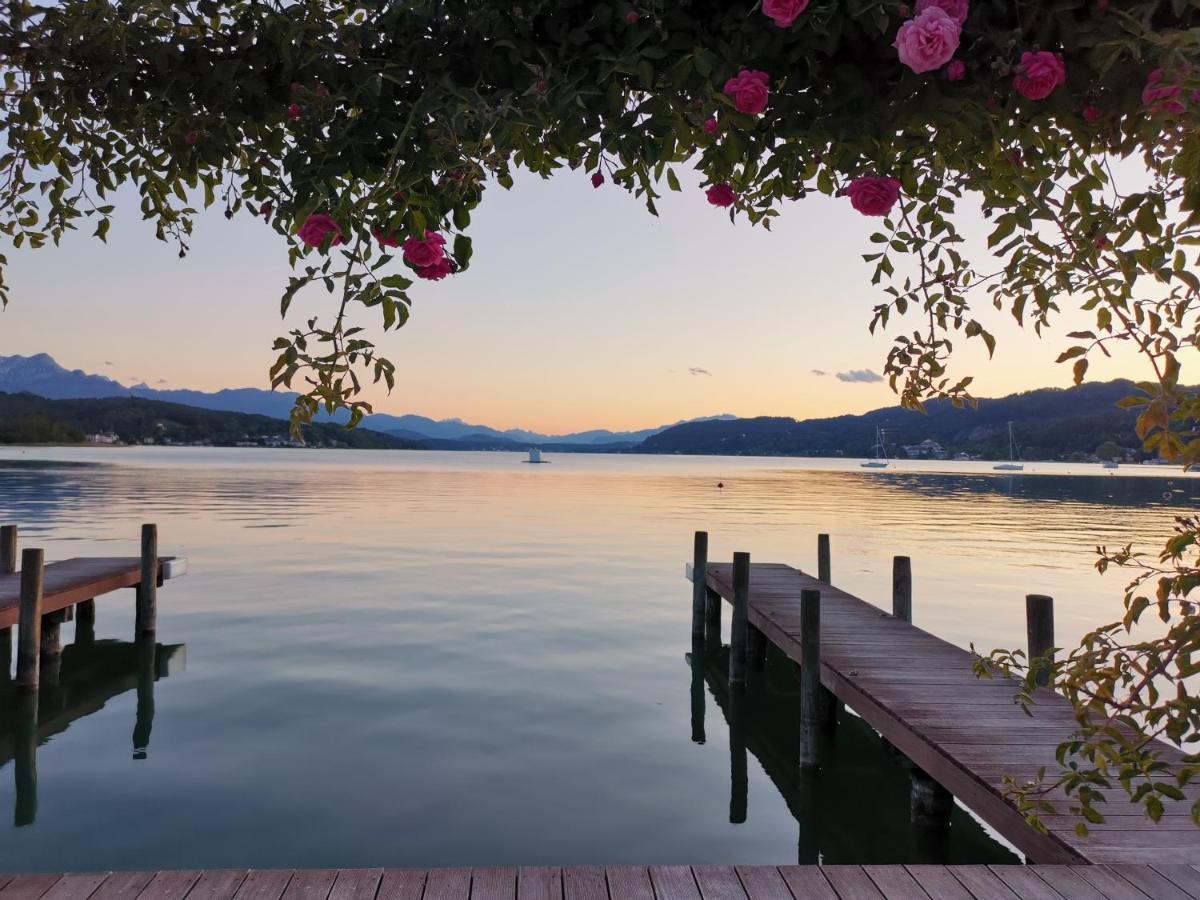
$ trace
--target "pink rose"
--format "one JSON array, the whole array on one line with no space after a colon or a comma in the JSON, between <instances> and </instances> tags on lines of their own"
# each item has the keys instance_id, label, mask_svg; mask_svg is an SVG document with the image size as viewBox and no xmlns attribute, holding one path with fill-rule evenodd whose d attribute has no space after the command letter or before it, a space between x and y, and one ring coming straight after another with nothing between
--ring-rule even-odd
<instances>
[{"instance_id":1,"label":"pink rose","mask_svg":"<svg viewBox=\"0 0 1200 900\"><path fill-rule=\"evenodd\" d=\"M603 185L605 180L604 175L600 172L594 172L591 177L591 183L594 188L598 188Z\"/></svg>"},{"instance_id":2,"label":"pink rose","mask_svg":"<svg viewBox=\"0 0 1200 900\"><path fill-rule=\"evenodd\" d=\"M453 273L455 270L453 262L448 258L443 256L439 259L430 265L417 267L415 271L416 275L420 278L428 280L440 280Z\"/></svg>"},{"instance_id":3,"label":"pink rose","mask_svg":"<svg viewBox=\"0 0 1200 900\"><path fill-rule=\"evenodd\" d=\"M1059 86L1065 82L1065 67L1061 59L1054 53L1047 51L1026 51L1022 55L1018 69L1018 74L1014 77L1013 86L1025 99L1038 100L1046 98Z\"/></svg>"},{"instance_id":4,"label":"pink rose","mask_svg":"<svg viewBox=\"0 0 1200 900\"><path fill-rule=\"evenodd\" d=\"M962 26L939 6L929 6L899 27L893 46L898 50L900 61L918 74L933 71L949 62L959 47Z\"/></svg>"},{"instance_id":5,"label":"pink rose","mask_svg":"<svg viewBox=\"0 0 1200 900\"><path fill-rule=\"evenodd\" d=\"M1182 115L1186 110L1186 105L1180 98L1182 91L1181 86L1169 84L1165 85L1161 83L1166 74L1161 67L1151 72L1144 87L1142 94L1142 101L1152 112L1175 116Z\"/></svg>"},{"instance_id":6,"label":"pink rose","mask_svg":"<svg viewBox=\"0 0 1200 900\"><path fill-rule=\"evenodd\" d=\"M1100 120L1102 113L1100 109L1093 105L1086 105L1082 111L1082 115L1086 122L1090 124L1095 124Z\"/></svg>"},{"instance_id":7,"label":"pink rose","mask_svg":"<svg viewBox=\"0 0 1200 900\"><path fill-rule=\"evenodd\" d=\"M969 0L917 0L915 10L917 15L931 7L940 8L961 26L967 18L969 10Z\"/></svg>"},{"instance_id":8,"label":"pink rose","mask_svg":"<svg viewBox=\"0 0 1200 900\"><path fill-rule=\"evenodd\" d=\"M314 213L309 215L297 232L299 239L306 245L310 247L318 247L322 245L328 236L333 235L330 246L336 246L344 243L341 229L332 217L321 213Z\"/></svg>"},{"instance_id":9,"label":"pink rose","mask_svg":"<svg viewBox=\"0 0 1200 900\"><path fill-rule=\"evenodd\" d=\"M854 209L864 215L871 216L884 216L888 214L899 198L900 182L893 178L863 176L852 180L845 191Z\"/></svg>"},{"instance_id":10,"label":"pink rose","mask_svg":"<svg viewBox=\"0 0 1200 900\"><path fill-rule=\"evenodd\" d=\"M738 112L753 115L761 113L766 107L769 94L768 86L769 78L768 74L762 71L741 69L736 77L729 79L724 86L724 93L733 99L734 105Z\"/></svg>"},{"instance_id":11,"label":"pink rose","mask_svg":"<svg viewBox=\"0 0 1200 900\"><path fill-rule=\"evenodd\" d=\"M702 127L705 132L711 135L713 135L717 133L719 129L719 124L716 118L710 118L703 123Z\"/></svg>"},{"instance_id":12,"label":"pink rose","mask_svg":"<svg viewBox=\"0 0 1200 900\"><path fill-rule=\"evenodd\" d=\"M403 243L403 257L405 261L418 269L435 265L444 259L444 251L445 239L439 234L426 230L424 239L410 238Z\"/></svg>"},{"instance_id":13,"label":"pink rose","mask_svg":"<svg viewBox=\"0 0 1200 900\"><path fill-rule=\"evenodd\" d=\"M293 120L298 119L302 113L302 108L299 104L293 103L287 107L287 117Z\"/></svg>"},{"instance_id":14,"label":"pink rose","mask_svg":"<svg viewBox=\"0 0 1200 900\"><path fill-rule=\"evenodd\" d=\"M766 16L773 20L778 27L783 28L790 27L805 10L810 0L763 0L762 11Z\"/></svg>"},{"instance_id":15,"label":"pink rose","mask_svg":"<svg viewBox=\"0 0 1200 900\"><path fill-rule=\"evenodd\" d=\"M380 229L374 229L372 233L380 245L385 247L396 248L400 246L400 241L396 236L383 233Z\"/></svg>"},{"instance_id":16,"label":"pink rose","mask_svg":"<svg viewBox=\"0 0 1200 900\"><path fill-rule=\"evenodd\" d=\"M947 65L945 70L946 78L950 81L957 81L961 80L965 77L966 69L965 63L962 60L954 59Z\"/></svg>"},{"instance_id":17,"label":"pink rose","mask_svg":"<svg viewBox=\"0 0 1200 900\"><path fill-rule=\"evenodd\" d=\"M730 185L722 183L710 186L706 192L707 201L712 205L720 207L728 207L734 204L737 198L736 194Z\"/></svg>"}]
</instances>

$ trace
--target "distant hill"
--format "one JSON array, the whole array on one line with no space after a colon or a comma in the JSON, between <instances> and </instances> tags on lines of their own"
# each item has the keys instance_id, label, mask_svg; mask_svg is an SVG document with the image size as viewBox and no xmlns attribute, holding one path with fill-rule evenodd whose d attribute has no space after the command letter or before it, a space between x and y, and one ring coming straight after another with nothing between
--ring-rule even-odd
<instances>
[{"instance_id":1,"label":"distant hill","mask_svg":"<svg viewBox=\"0 0 1200 900\"><path fill-rule=\"evenodd\" d=\"M286 420L292 408L296 394L251 388L226 389L210 392L182 389L158 389L142 383L127 388L111 378L62 367L47 353L31 355L0 357L0 391L11 393L27 392L50 399L72 399L118 397L137 397L206 409L257 414ZM364 418L363 427L410 440L433 438L445 441L463 441L463 446L447 444L445 449L494 449L482 446L489 440L511 441L518 450L533 444L573 444L596 449L596 445L621 445L630 447L670 426L627 432L615 432L599 429L563 435L547 435L520 429L498 430L487 426L468 423L456 418L436 420L414 414L396 415L377 413ZM346 413L331 416L320 414L319 420L345 423ZM734 419L731 414L709 418Z\"/></svg>"},{"instance_id":2,"label":"distant hill","mask_svg":"<svg viewBox=\"0 0 1200 900\"><path fill-rule=\"evenodd\" d=\"M0 394L0 444L29 443L81 443L90 434L113 434L124 443L139 444L144 442L185 444L198 443L226 446L249 442L276 445L286 444L289 438L288 420L258 415L209 410L178 404L128 397L111 397L76 400L53 400L28 394ZM423 444L363 428L348 431L336 424L320 423L304 428L305 441L311 446L342 447L361 449L420 449Z\"/></svg>"},{"instance_id":3,"label":"distant hill","mask_svg":"<svg viewBox=\"0 0 1200 900\"><path fill-rule=\"evenodd\" d=\"M901 447L932 439L951 453L966 452L992 459L1007 457L1007 422L1011 421L1024 459L1055 459L1094 453L1101 444L1111 442L1122 448L1139 448L1141 443L1133 432L1137 411L1117 409L1116 401L1135 392L1131 382L1120 380L1063 389L1041 389L994 399L980 399L977 408L956 409L947 401L930 402L924 414L893 407L877 410L861 415L799 421L782 417L764 417L677 425L649 438L637 447L637 452L717 455L870 457L876 427L885 429L889 455L902 455Z\"/></svg>"}]
</instances>

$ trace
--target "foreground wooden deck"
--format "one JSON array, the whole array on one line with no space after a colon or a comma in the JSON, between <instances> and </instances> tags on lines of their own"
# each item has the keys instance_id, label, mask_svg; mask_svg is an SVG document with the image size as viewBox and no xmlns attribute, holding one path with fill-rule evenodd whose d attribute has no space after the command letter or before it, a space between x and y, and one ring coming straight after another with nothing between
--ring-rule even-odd
<instances>
[{"instance_id":1,"label":"foreground wooden deck","mask_svg":"<svg viewBox=\"0 0 1200 900\"><path fill-rule=\"evenodd\" d=\"M58 612L113 591L137 586L141 582L140 561L139 557L91 557L87 558L74 558L46 564L44 568L42 614ZM0 629L16 626L19 622L20 584L21 576L17 574L0 575ZM159 557L159 581L182 573L174 557Z\"/></svg>"},{"instance_id":2,"label":"foreground wooden deck","mask_svg":"<svg viewBox=\"0 0 1200 900\"><path fill-rule=\"evenodd\" d=\"M1185 865L1050 866L911 866L738 866L707 866L431 869L197 871L0 876L0 900L811 900L1059 900L1200 900L1200 870Z\"/></svg>"},{"instance_id":3,"label":"foreground wooden deck","mask_svg":"<svg viewBox=\"0 0 1200 900\"><path fill-rule=\"evenodd\" d=\"M972 654L790 566L777 564L752 564L747 620L794 661L802 662L799 599L802 588L821 590L821 683L930 776L1035 862L1065 864L1096 863L1200 864L1200 830L1189 821L1190 803L1169 803L1162 822L1154 824L1117 788L1102 809L1108 821L1083 839L1074 833L1075 820L1067 815L1043 817L1050 834L1037 833L1003 796L1003 777L1033 778L1040 766L1055 771L1055 748L1072 730L1074 721L1068 700L1048 690L1039 690L1033 719L1012 703L1013 683L975 678L971 670ZM706 586L726 600L733 601L732 565L708 564ZM1164 756L1181 758L1177 751L1163 744ZM1060 798L1059 809L1065 813L1068 803Z\"/></svg>"}]
</instances>

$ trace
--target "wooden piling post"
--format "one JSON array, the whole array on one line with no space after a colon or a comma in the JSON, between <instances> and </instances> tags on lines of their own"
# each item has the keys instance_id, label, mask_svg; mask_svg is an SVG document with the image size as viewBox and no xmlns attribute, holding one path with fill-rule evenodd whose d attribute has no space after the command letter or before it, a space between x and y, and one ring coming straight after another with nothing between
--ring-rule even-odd
<instances>
[{"instance_id":1,"label":"wooden piling post","mask_svg":"<svg viewBox=\"0 0 1200 900\"><path fill-rule=\"evenodd\" d=\"M39 684L42 688L58 686L61 669L62 651L60 632L63 615L62 610L44 614L41 623L39 647L40 652L39 667Z\"/></svg>"},{"instance_id":2,"label":"wooden piling post","mask_svg":"<svg viewBox=\"0 0 1200 900\"><path fill-rule=\"evenodd\" d=\"M0 575L14 574L16 570L17 556L17 525L12 525L0 526Z\"/></svg>"},{"instance_id":3,"label":"wooden piling post","mask_svg":"<svg viewBox=\"0 0 1200 900\"><path fill-rule=\"evenodd\" d=\"M706 589L706 608L705 613L706 643L710 646L720 646L721 626L723 600L717 591Z\"/></svg>"},{"instance_id":4,"label":"wooden piling post","mask_svg":"<svg viewBox=\"0 0 1200 900\"><path fill-rule=\"evenodd\" d=\"M748 664L751 668L760 669L766 665L767 646L767 639L765 633L751 623L747 623L747 648Z\"/></svg>"},{"instance_id":5,"label":"wooden piling post","mask_svg":"<svg viewBox=\"0 0 1200 900\"><path fill-rule=\"evenodd\" d=\"M141 579L137 591L137 602L136 627L138 634L153 634L156 630L156 603L158 572L158 552L157 529L155 524L148 523L142 525L141 536Z\"/></svg>"},{"instance_id":6,"label":"wooden piling post","mask_svg":"<svg viewBox=\"0 0 1200 900\"><path fill-rule=\"evenodd\" d=\"M911 624L912 620L912 594L911 559L907 556L896 555L893 559L893 574L892 578L893 594L892 598L893 616Z\"/></svg>"},{"instance_id":7,"label":"wooden piling post","mask_svg":"<svg viewBox=\"0 0 1200 900\"><path fill-rule=\"evenodd\" d=\"M731 688L744 686L746 681L747 637L747 621L750 575L750 554L745 552L736 552L733 558L733 580L734 598L731 628L729 666L729 683Z\"/></svg>"},{"instance_id":8,"label":"wooden piling post","mask_svg":"<svg viewBox=\"0 0 1200 900\"><path fill-rule=\"evenodd\" d=\"M745 729L745 711L742 707L747 700L743 692L731 691L729 698L729 730L731 778L730 787L729 820L731 824L742 824L747 821L748 803L748 762Z\"/></svg>"},{"instance_id":9,"label":"wooden piling post","mask_svg":"<svg viewBox=\"0 0 1200 900\"><path fill-rule=\"evenodd\" d=\"M43 587L43 569L44 557L42 549L31 548L23 550L22 555L16 684L23 689L36 691L39 685Z\"/></svg>"},{"instance_id":10,"label":"wooden piling post","mask_svg":"<svg viewBox=\"0 0 1200 900\"><path fill-rule=\"evenodd\" d=\"M688 660L691 672L690 696L691 706L691 738L693 742L702 745L706 742L705 723L706 704L704 671L707 659L704 640L693 640L693 648Z\"/></svg>"},{"instance_id":11,"label":"wooden piling post","mask_svg":"<svg viewBox=\"0 0 1200 900\"><path fill-rule=\"evenodd\" d=\"M155 711L155 682L157 678L157 647L155 636L150 633L143 633L136 638L137 666L137 696L135 725L132 737L133 745L133 760L143 760L147 758Z\"/></svg>"},{"instance_id":12,"label":"wooden piling post","mask_svg":"<svg viewBox=\"0 0 1200 900\"><path fill-rule=\"evenodd\" d=\"M14 760L15 791L16 797L14 823L17 828L34 824L38 807L36 755L37 751L39 697L37 691L28 691L20 694L16 699L16 710Z\"/></svg>"},{"instance_id":13,"label":"wooden piling post","mask_svg":"<svg viewBox=\"0 0 1200 900\"><path fill-rule=\"evenodd\" d=\"M936 781L918 767L914 766L910 772L911 784L911 822L924 827L948 828L954 804L952 795Z\"/></svg>"},{"instance_id":14,"label":"wooden piling post","mask_svg":"<svg viewBox=\"0 0 1200 900\"><path fill-rule=\"evenodd\" d=\"M0 684L6 684L11 681L12 673L12 658L13 648L11 628L0 629Z\"/></svg>"},{"instance_id":15,"label":"wooden piling post","mask_svg":"<svg viewBox=\"0 0 1200 900\"><path fill-rule=\"evenodd\" d=\"M706 577L708 552L708 533L704 531L696 531L694 537L693 586L692 613L692 636L694 641L703 639L705 630L705 618L707 595Z\"/></svg>"},{"instance_id":16,"label":"wooden piling post","mask_svg":"<svg viewBox=\"0 0 1200 900\"><path fill-rule=\"evenodd\" d=\"M1051 650L1054 646L1054 630L1053 599L1048 595L1028 594L1026 600L1027 631L1029 663L1034 666L1034 661L1040 658L1048 658L1051 662L1053 658ZM1044 665L1038 668L1034 679L1039 686L1046 686L1049 682L1049 671Z\"/></svg>"},{"instance_id":17,"label":"wooden piling post","mask_svg":"<svg viewBox=\"0 0 1200 900\"><path fill-rule=\"evenodd\" d=\"M95 643L95 628L96 606L94 598L80 602L76 607L75 633L74 644L82 646L89 646Z\"/></svg>"},{"instance_id":18,"label":"wooden piling post","mask_svg":"<svg viewBox=\"0 0 1200 900\"><path fill-rule=\"evenodd\" d=\"M818 740L820 727L827 714L823 706L825 701L822 695L820 649L820 618L821 592L814 589L804 589L801 593L800 622L801 628L801 654L802 658L800 712L801 732L800 764L802 769L815 769L818 765Z\"/></svg>"},{"instance_id":19,"label":"wooden piling post","mask_svg":"<svg viewBox=\"0 0 1200 900\"><path fill-rule=\"evenodd\" d=\"M831 562L830 535L822 533L818 535L818 579L828 584L831 583Z\"/></svg>"}]
</instances>

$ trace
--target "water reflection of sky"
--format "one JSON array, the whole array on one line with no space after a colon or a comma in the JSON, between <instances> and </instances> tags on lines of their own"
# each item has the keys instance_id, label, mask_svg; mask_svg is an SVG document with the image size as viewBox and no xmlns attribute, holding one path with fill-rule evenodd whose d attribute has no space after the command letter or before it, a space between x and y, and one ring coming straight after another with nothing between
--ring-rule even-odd
<instances>
[{"instance_id":1,"label":"water reflection of sky","mask_svg":"<svg viewBox=\"0 0 1200 900\"><path fill-rule=\"evenodd\" d=\"M157 683L152 752L136 761L129 751L138 691L119 692L38 749L38 821L22 829L0 824L0 869L678 862L795 862L805 835L824 835L821 853L842 861L936 859L951 851L905 831L902 782L866 734L843 730L845 769L814 787L829 805L844 797L838 817L815 831L796 822L806 794L773 761L791 740L785 706L764 705L762 733L748 729L748 816L731 825L729 729L717 686L709 688L705 743L692 743L691 673L681 661L688 647L690 587L681 578L695 528L709 529L714 560L745 549L757 560L812 565L817 531L832 534L834 577L841 587L886 606L892 553L913 556L915 623L961 645L1022 642L1024 595L1031 590L1055 595L1061 641L1069 640L1119 609L1121 578L1092 572L1094 545L1162 541L1173 513L1195 510L1196 482L1190 478L999 476L985 471L864 473L847 465L800 468L797 462L555 456L552 466L521 466L513 455L138 450L108 452L54 451L60 462L103 461L102 465L46 465L10 449L0 453L0 521L13 521L52 558L135 552L139 522L157 521L162 551L190 557L191 574L160 591L159 641L188 644L187 676ZM121 592L99 601L98 638L130 640L133 593ZM999 851L962 827L953 851L959 859L993 860ZM0 811L15 808L14 780L0 768ZM854 833L880 835L877 842L855 848Z\"/></svg>"}]
</instances>

